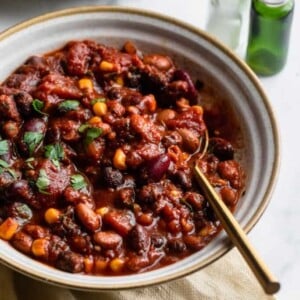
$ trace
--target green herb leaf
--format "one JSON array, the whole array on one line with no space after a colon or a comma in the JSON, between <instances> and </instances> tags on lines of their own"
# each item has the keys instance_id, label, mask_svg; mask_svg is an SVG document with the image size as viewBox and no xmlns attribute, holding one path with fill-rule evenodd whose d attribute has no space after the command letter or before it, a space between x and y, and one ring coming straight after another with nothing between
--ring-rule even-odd
<instances>
[{"instance_id":1,"label":"green herb leaf","mask_svg":"<svg viewBox=\"0 0 300 300\"><path fill-rule=\"evenodd\" d=\"M9 168L5 170L12 176L10 177L13 177L14 179L18 179L17 178L16 172L12 169Z\"/></svg>"},{"instance_id":2,"label":"green herb leaf","mask_svg":"<svg viewBox=\"0 0 300 300\"><path fill-rule=\"evenodd\" d=\"M87 124L83 124L78 128L78 132L83 133L86 129L91 127L91 125Z\"/></svg>"},{"instance_id":3,"label":"green herb leaf","mask_svg":"<svg viewBox=\"0 0 300 300\"><path fill-rule=\"evenodd\" d=\"M31 155L32 155L35 149L40 143L43 139L44 135L42 133L38 132L34 132L28 131L30 132L25 132L24 137L24 141L26 144L28 148L30 156Z\"/></svg>"},{"instance_id":4,"label":"green herb leaf","mask_svg":"<svg viewBox=\"0 0 300 300\"><path fill-rule=\"evenodd\" d=\"M48 178L45 170L43 169L41 169L39 173L39 176L36 182L36 185L40 193L47 194L51 194L46 191L46 190L50 184L50 182L49 178Z\"/></svg>"},{"instance_id":5,"label":"green herb leaf","mask_svg":"<svg viewBox=\"0 0 300 300\"><path fill-rule=\"evenodd\" d=\"M75 100L68 100L61 102L58 106L59 111L64 112L70 111L71 110L75 110L79 107L80 103L79 101Z\"/></svg>"},{"instance_id":6,"label":"green herb leaf","mask_svg":"<svg viewBox=\"0 0 300 300\"><path fill-rule=\"evenodd\" d=\"M7 168L9 167L9 164L5 161L0 159L0 167Z\"/></svg>"},{"instance_id":7,"label":"green herb leaf","mask_svg":"<svg viewBox=\"0 0 300 300\"><path fill-rule=\"evenodd\" d=\"M93 99L91 102L91 105L93 105L98 102L106 102L106 98L95 98L97 99Z\"/></svg>"},{"instance_id":8,"label":"green herb leaf","mask_svg":"<svg viewBox=\"0 0 300 300\"><path fill-rule=\"evenodd\" d=\"M52 144L45 146L45 157L51 159L58 160L58 161L64 158L64 150L61 144L57 143L56 144Z\"/></svg>"},{"instance_id":9,"label":"green herb leaf","mask_svg":"<svg viewBox=\"0 0 300 300\"><path fill-rule=\"evenodd\" d=\"M0 155L4 155L8 153L9 149L9 145L7 140L4 140L0 141Z\"/></svg>"},{"instance_id":10,"label":"green herb leaf","mask_svg":"<svg viewBox=\"0 0 300 300\"><path fill-rule=\"evenodd\" d=\"M41 114L46 115L48 115L42 111L42 110L44 106L44 102L40 100L36 99L34 99L32 103L32 105L35 111Z\"/></svg>"},{"instance_id":11,"label":"green herb leaf","mask_svg":"<svg viewBox=\"0 0 300 300\"><path fill-rule=\"evenodd\" d=\"M85 138L84 143L87 145L89 145L93 140L97 138L102 134L103 130L101 128L93 127L92 127L87 129Z\"/></svg>"},{"instance_id":12,"label":"green herb leaf","mask_svg":"<svg viewBox=\"0 0 300 300\"><path fill-rule=\"evenodd\" d=\"M83 176L79 174L76 174L71 176L71 185L75 190L79 190L86 187L87 185L87 184Z\"/></svg>"}]
</instances>

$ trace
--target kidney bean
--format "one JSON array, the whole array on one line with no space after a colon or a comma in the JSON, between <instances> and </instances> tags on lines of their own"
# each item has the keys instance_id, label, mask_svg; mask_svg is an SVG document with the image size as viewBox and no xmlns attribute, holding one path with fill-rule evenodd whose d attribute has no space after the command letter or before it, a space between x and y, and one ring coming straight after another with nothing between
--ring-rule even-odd
<instances>
[{"instance_id":1,"label":"kidney bean","mask_svg":"<svg viewBox=\"0 0 300 300\"><path fill-rule=\"evenodd\" d=\"M163 154L150 160L146 162L146 167L148 171L149 178L150 178L155 181L159 181L164 175L167 171L170 164L170 159L168 155L167 154Z\"/></svg>"},{"instance_id":2,"label":"kidney bean","mask_svg":"<svg viewBox=\"0 0 300 300\"><path fill-rule=\"evenodd\" d=\"M22 252L26 254L30 254L31 252L31 248L33 240L31 236L21 231L18 231L13 237L11 241L12 245L17 249Z\"/></svg>"},{"instance_id":3,"label":"kidney bean","mask_svg":"<svg viewBox=\"0 0 300 300\"><path fill-rule=\"evenodd\" d=\"M83 257L80 255L70 251L69 252L61 253L58 258L55 264L57 268L58 268L64 271L72 273L78 273L83 271L84 267Z\"/></svg>"},{"instance_id":4,"label":"kidney bean","mask_svg":"<svg viewBox=\"0 0 300 300\"><path fill-rule=\"evenodd\" d=\"M118 234L112 231L102 231L95 233L93 237L96 243L105 249L115 249L119 247L121 245L122 241L122 237Z\"/></svg>"},{"instance_id":5,"label":"kidney bean","mask_svg":"<svg viewBox=\"0 0 300 300\"><path fill-rule=\"evenodd\" d=\"M144 227L140 225L136 225L130 232L128 237L128 241L132 249L139 254L146 253L148 252L149 248L151 243L150 238Z\"/></svg>"},{"instance_id":6,"label":"kidney bean","mask_svg":"<svg viewBox=\"0 0 300 300\"><path fill-rule=\"evenodd\" d=\"M25 224L23 228L23 231L28 234L34 239L39 239L44 238L47 236L49 236L49 229L43 227L39 225L31 224Z\"/></svg>"},{"instance_id":7,"label":"kidney bean","mask_svg":"<svg viewBox=\"0 0 300 300\"><path fill-rule=\"evenodd\" d=\"M85 204L81 203L80 203L75 207L76 213L81 222L87 229L91 231L95 231L99 229L101 225L101 217L94 212L90 207Z\"/></svg>"},{"instance_id":8,"label":"kidney bean","mask_svg":"<svg viewBox=\"0 0 300 300\"><path fill-rule=\"evenodd\" d=\"M187 72L183 70L178 69L174 72L174 76L173 74L175 80L181 80L187 82L188 86L188 98L191 100L192 104L196 104L198 95L198 93L190 76Z\"/></svg>"}]
</instances>

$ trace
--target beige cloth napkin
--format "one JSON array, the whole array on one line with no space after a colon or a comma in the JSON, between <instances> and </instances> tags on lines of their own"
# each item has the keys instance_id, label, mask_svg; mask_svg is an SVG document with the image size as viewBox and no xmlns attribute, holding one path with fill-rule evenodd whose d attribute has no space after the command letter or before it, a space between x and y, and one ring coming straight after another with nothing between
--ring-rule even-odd
<instances>
[{"instance_id":1,"label":"beige cloth napkin","mask_svg":"<svg viewBox=\"0 0 300 300\"><path fill-rule=\"evenodd\" d=\"M219 260L206 268L190 276L157 286L135 290L131 290L114 292L103 292L95 293L70 290L46 284L32 279L16 273L5 267L0 265L0 300L33 300L37 299L48 300L130 300L134 299L147 300L203 300L245 300L270 300L276 298L265 295L262 289L239 253L234 249Z\"/></svg>"}]
</instances>

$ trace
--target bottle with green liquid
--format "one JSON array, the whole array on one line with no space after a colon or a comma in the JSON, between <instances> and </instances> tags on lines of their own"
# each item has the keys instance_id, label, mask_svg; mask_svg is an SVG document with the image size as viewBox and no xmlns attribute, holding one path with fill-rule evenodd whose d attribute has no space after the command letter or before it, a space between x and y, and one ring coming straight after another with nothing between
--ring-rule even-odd
<instances>
[{"instance_id":1,"label":"bottle with green liquid","mask_svg":"<svg viewBox=\"0 0 300 300\"><path fill-rule=\"evenodd\" d=\"M294 7L294 0L253 0L252 2L250 28L249 41L247 50L246 61L250 66L258 75L267 76L278 73L285 65L288 52L289 39Z\"/></svg>"}]
</instances>

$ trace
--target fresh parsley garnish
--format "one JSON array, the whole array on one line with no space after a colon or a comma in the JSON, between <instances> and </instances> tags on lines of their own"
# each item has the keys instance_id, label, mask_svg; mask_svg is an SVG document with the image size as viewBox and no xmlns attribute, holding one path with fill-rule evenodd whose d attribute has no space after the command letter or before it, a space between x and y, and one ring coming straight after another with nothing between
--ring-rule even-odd
<instances>
[{"instance_id":1,"label":"fresh parsley garnish","mask_svg":"<svg viewBox=\"0 0 300 300\"><path fill-rule=\"evenodd\" d=\"M59 111L64 112L70 111L71 110L75 110L79 107L80 103L79 101L75 100L68 100L61 102L58 106Z\"/></svg>"},{"instance_id":2,"label":"fresh parsley garnish","mask_svg":"<svg viewBox=\"0 0 300 300\"><path fill-rule=\"evenodd\" d=\"M40 114L47 115L47 114L42 111L42 110L44 106L44 102L40 100L36 99L35 98L32 102L32 106L34 109L34 110Z\"/></svg>"},{"instance_id":3,"label":"fresh parsley garnish","mask_svg":"<svg viewBox=\"0 0 300 300\"><path fill-rule=\"evenodd\" d=\"M87 124L83 124L78 128L78 132L83 133L86 129L91 127L91 125Z\"/></svg>"},{"instance_id":4,"label":"fresh parsley garnish","mask_svg":"<svg viewBox=\"0 0 300 300\"><path fill-rule=\"evenodd\" d=\"M85 145L89 145L90 143L101 135L103 131L101 128L95 127L91 127L91 125L87 124L83 124L79 127L78 131L81 133L85 133L84 143Z\"/></svg>"},{"instance_id":5,"label":"fresh parsley garnish","mask_svg":"<svg viewBox=\"0 0 300 300\"><path fill-rule=\"evenodd\" d=\"M5 161L0 159L0 167L7 168L9 167L9 164Z\"/></svg>"},{"instance_id":6,"label":"fresh parsley garnish","mask_svg":"<svg viewBox=\"0 0 300 300\"><path fill-rule=\"evenodd\" d=\"M86 130L86 134L85 139L84 141L86 145L89 145L93 140L97 138L102 134L103 130L100 128L95 127L91 127Z\"/></svg>"},{"instance_id":7,"label":"fresh parsley garnish","mask_svg":"<svg viewBox=\"0 0 300 300\"><path fill-rule=\"evenodd\" d=\"M41 142L44 136L42 133L38 132L34 132L28 131L29 132L25 132L24 137L24 141L26 144L28 148L30 156L31 155L32 155L35 149Z\"/></svg>"},{"instance_id":8,"label":"fresh parsley garnish","mask_svg":"<svg viewBox=\"0 0 300 300\"><path fill-rule=\"evenodd\" d=\"M50 194L46 191L50 184L50 181L47 175L45 170L43 169L41 169L39 173L39 176L36 182L36 185L40 193L46 194Z\"/></svg>"},{"instance_id":9,"label":"fresh parsley garnish","mask_svg":"<svg viewBox=\"0 0 300 300\"><path fill-rule=\"evenodd\" d=\"M1 173L6 172L10 174L12 178L13 177L15 180L17 177L17 176L14 170L10 168L9 169L9 164L5 161L0 159L0 174L3 174Z\"/></svg>"},{"instance_id":10,"label":"fresh parsley garnish","mask_svg":"<svg viewBox=\"0 0 300 300\"><path fill-rule=\"evenodd\" d=\"M87 184L83 176L79 174L75 174L71 176L71 185L75 190L79 190L84 188L88 185Z\"/></svg>"},{"instance_id":11,"label":"fresh parsley garnish","mask_svg":"<svg viewBox=\"0 0 300 300\"><path fill-rule=\"evenodd\" d=\"M45 146L45 157L50 159L52 160L56 160L58 161L64 158L64 150L61 144L57 143L56 144L52 144Z\"/></svg>"},{"instance_id":12,"label":"fresh parsley garnish","mask_svg":"<svg viewBox=\"0 0 300 300\"><path fill-rule=\"evenodd\" d=\"M93 99L91 102L91 105L93 105L98 102L106 102L106 98L95 98L97 99Z\"/></svg>"},{"instance_id":13,"label":"fresh parsley garnish","mask_svg":"<svg viewBox=\"0 0 300 300\"><path fill-rule=\"evenodd\" d=\"M4 140L0 141L0 155L4 155L8 153L9 149L9 145L7 140Z\"/></svg>"}]
</instances>

